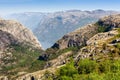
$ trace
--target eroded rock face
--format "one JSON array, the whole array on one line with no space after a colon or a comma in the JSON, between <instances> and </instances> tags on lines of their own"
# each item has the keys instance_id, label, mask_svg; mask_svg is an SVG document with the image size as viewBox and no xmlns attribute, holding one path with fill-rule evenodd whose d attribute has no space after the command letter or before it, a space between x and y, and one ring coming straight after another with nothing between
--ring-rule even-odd
<instances>
[{"instance_id":1,"label":"eroded rock face","mask_svg":"<svg viewBox=\"0 0 120 80\"><path fill-rule=\"evenodd\" d=\"M72 32L67 34L64 36L63 37L63 38L57 41L52 47L53 48L57 48L62 49L70 47L76 47L81 46L79 47L84 46L86 45L86 41L97 33L97 27L95 25L91 24L89 25L88 25L82 28L80 28Z\"/></svg>"},{"instance_id":2,"label":"eroded rock face","mask_svg":"<svg viewBox=\"0 0 120 80\"><path fill-rule=\"evenodd\" d=\"M25 42L29 43L29 44L34 46L36 48L41 48L41 46L38 40L37 39L30 30L24 27L24 26L19 23L15 21L7 20L0 20L0 30L5 31L11 34L16 38L17 38L19 42L24 42L25 44Z\"/></svg>"},{"instance_id":3,"label":"eroded rock face","mask_svg":"<svg viewBox=\"0 0 120 80\"><path fill-rule=\"evenodd\" d=\"M17 43L17 39L12 35L4 31L0 30L0 51L5 51L5 50L8 46L12 44L16 44Z\"/></svg>"}]
</instances>

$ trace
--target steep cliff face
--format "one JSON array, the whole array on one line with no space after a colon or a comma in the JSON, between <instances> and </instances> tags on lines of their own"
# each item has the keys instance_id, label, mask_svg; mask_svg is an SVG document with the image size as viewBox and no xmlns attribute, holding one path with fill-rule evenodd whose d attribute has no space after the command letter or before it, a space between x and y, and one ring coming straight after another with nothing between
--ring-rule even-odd
<instances>
[{"instance_id":1,"label":"steep cliff face","mask_svg":"<svg viewBox=\"0 0 120 80\"><path fill-rule=\"evenodd\" d=\"M37 48L41 49L41 46L38 40L37 39L30 30L26 28L21 24L15 21L7 20L0 20L0 30L7 32L11 34L16 38L17 38L19 42L28 43L34 47Z\"/></svg>"},{"instance_id":2,"label":"steep cliff face","mask_svg":"<svg viewBox=\"0 0 120 80\"><path fill-rule=\"evenodd\" d=\"M86 45L86 41L96 34L97 33L101 32L105 32L111 30L111 29L120 27L119 21L120 21L119 17L120 15L114 15L112 16L108 16L99 20L99 21L93 24L85 26L85 27L78 29L70 33L69 33L62 37L63 38L59 40L51 47L53 48L57 48L62 49L70 47L76 47L74 46L81 47Z\"/></svg>"}]
</instances>

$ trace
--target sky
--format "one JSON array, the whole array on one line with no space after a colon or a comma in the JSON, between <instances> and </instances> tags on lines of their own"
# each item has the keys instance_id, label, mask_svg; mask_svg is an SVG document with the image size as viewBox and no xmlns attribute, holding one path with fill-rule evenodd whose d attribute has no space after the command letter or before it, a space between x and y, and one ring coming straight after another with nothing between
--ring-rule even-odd
<instances>
[{"instance_id":1,"label":"sky","mask_svg":"<svg viewBox=\"0 0 120 80\"><path fill-rule=\"evenodd\" d=\"M109 10L113 10L120 11L120 0L0 0L0 14L18 13L21 12L54 12L59 11L72 10L76 9L77 10L93 10L98 9Z\"/></svg>"}]
</instances>

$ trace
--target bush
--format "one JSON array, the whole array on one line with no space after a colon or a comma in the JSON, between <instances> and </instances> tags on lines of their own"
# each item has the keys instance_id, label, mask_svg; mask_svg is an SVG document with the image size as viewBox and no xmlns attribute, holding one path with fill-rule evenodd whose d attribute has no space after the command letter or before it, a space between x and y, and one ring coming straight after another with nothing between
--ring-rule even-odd
<instances>
[{"instance_id":1,"label":"bush","mask_svg":"<svg viewBox=\"0 0 120 80\"><path fill-rule=\"evenodd\" d=\"M61 68L59 74L60 72L60 76L67 76L72 77L73 75L78 73L76 68L75 68L73 64L67 64L67 65Z\"/></svg>"},{"instance_id":2,"label":"bush","mask_svg":"<svg viewBox=\"0 0 120 80\"><path fill-rule=\"evenodd\" d=\"M80 60L78 65L76 66L74 66L74 62L72 61L68 64L66 64L66 66L60 68L57 75L56 74L57 78L54 79L53 77L53 80L119 80L120 78L120 61L118 60L106 60L101 62L97 62L92 60L86 59L82 60Z\"/></svg>"},{"instance_id":3,"label":"bush","mask_svg":"<svg viewBox=\"0 0 120 80\"><path fill-rule=\"evenodd\" d=\"M70 77L66 76L62 76L58 79L61 80L74 80Z\"/></svg>"},{"instance_id":4,"label":"bush","mask_svg":"<svg viewBox=\"0 0 120 80\"><path fill-rule=\"evenodd\" d=\"M29 68L30 73L32 71L36 71L44 68L45 62L45 61L36 60L33 62L32 63Z\"/></svg>"},{"instance_id":5,"label":"bush","mask_svg":"<svg viewBox=\"0 0 120 80\"><path fill-rule=\"evenodd\" d=\"M120 72L114 73L108 72L110 73L105 74L104 78L103 76L104 80L120 80Z\"/></svg>"},{"instance_id":6,"label":"bush","mask_svg":"<svg viewBox=\"0 0 120 80\"><path fill-rule=\"evenodd\" d=\"M120 43L117 43L116 46L116 48L120 49Z\"/></svg>"},{"instance_id":7,"label":"bush","mask_svg":"<svg viewBox=\"0 0 120 80\"><path fill-rule=\"evenodd\" d=\"M81 60L79 63L79 65L78 70L79 74L85 74L83 73L87 74L95 71L97 66L97 63L96 62L91 60L85 59L86 60Z\"/></svg>"}]
</instances>

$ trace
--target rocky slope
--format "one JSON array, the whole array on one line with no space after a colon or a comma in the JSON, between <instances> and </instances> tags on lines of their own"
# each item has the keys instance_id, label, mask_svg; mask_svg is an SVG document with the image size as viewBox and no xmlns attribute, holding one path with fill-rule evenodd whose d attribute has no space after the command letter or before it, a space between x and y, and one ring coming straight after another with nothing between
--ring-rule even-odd
<instances>
[{"instance_id":1,"label":"rocky slope","mask_svg":"<svg viewBox=\"0 0 120 80\"><path fill-rule=\"evenodd\" d=\"M112 30L112 31L101 33L99 33L95 35L87 41L87 46L86 46L82 48L78 51L78 55L76 56L75 60L78 60L88 58L95 60L100 60L101 57L108 57L109 54L111 54L109 53L114 54L114 51L116 51L116 48L114 46L118 43L117 40L120 40L118 39L120 38L115 36L119 34L118 30ZM115 41L117 42L114 42ZM113 42L115 43L112 43Z\"/></svg>"},{"instance_id":2,"label":"rocky slope","mask_svg":"<svg viewBox=\"0 0 120 80\"><path fill-rule=\"evenodd\" d=\"M64 36L63 37L63 38L57 41L52 47L53 48L57 48L62 49L70 47L75 47L75 46L79 47L77 46L81 47L85 45L86 45L86 41L96 34L96 33L108 31L114 28L116 28L120 27L119 23L120 19L119 21L119 15L115 15L111 16L108 16L101 19L96 23L88 25L82 28L80 28L72 32L67 34Z\"/></svg>"},{"instance_id":3,"label":"rocky slope","mask_svg":"<svg viewBox=\"0 0 120 80\"><path fill-rule=\"evenodd\" d=\"M81 46L81 48L80 48L74 52L69 51L59 56L55 59L54 59L49 62L53 65L52 68L44 69L43 71L39 71L37 72L24 75L22 75L17 79L19 80L35 79L42 80L42 79L41 75L46 76L46 71L47 72L47 77L50 76L54 76L54 73L56 69L56 66L60 67L60 65L65 64L64 60L68 59L68 57L66 57L66 55L68 56L72 54L73 54L73 58L77 64L78 61L82 59L89 58L91 60L97 60L95 61L100 62L106 60L106 59L115 60L119 59L120 47L120 26L119 28L120 20L120 15L111 15L113 16L108 16L101 19L96 23L91 25L91 24L86 27L79 29L73 32L66 34L68 35L70 35L65 38L62 38L60 41L63 41L64 44L63 43L58 41L59 43L60 47L58 45L57 48L62 49L70 47L79 47ZM65 46L64 45L69 45L68 44L68 43L71 38L73 40L77 43L72 43L72 45L68 46L63 47ZM89 33L93 33L90 37L86 35L90 35L91 34ZM82 38L81 40L81 36L84 36L88 38L86 38L82 37ZM84 39L86 39L87 40L83 43ZM86 44L82 46L80 44ZM53 73L50 71L53 70ZM71 55L69 58L70 60ZM66 44L64 43L65 41L66 43ZM81 41L76 41L79 40ZM44 74L45 72L45 75L42 74ZM95 33L93 32L97 32ZM48 72L50 72L49 74ZM27 79L26 78L27 75ZM45 78L44 80L46 80ZM76 35L78 36L75 36ZM77 44L79 45L76 45Z\"/></svg>"},{"instance_id":4,"label":"rocky slope","mask_svg":"<svg viewBox=\"0 0 120 80\"><path fill-rule=\"evenodd\" d=\"M82 28L78 29L73 32L67 34L61 39L56 42L52 47L53 48L64 49L70 47L80 46L81 47L86 45L86 41L93 36L98 32L97 29L98 29L95 25L91 24L89 25L88 25Z\"/></svg>"},{"instance_id":5,"label":"rocky slope","mask_svg":"<svg viewBox=\"0 0 120 80\"><path fill-rule=\"evenodd\" d=\"M42 53L43 51L39 42L37 39L30 30L24 27L24 26L17 22L16 21L6 20L1 19L0 21L0 80L1 80L1 78L5 78L5 80L9 77L15 75L14 73L18 73L23 71L25 72L26 70L26 72L32 68L30 68L31 66L34 62L35 60L36 62L39 56L41 52ZM3 77L6 76L7 76L7 77Z\"/></svg>"},{"instance_id":6,"label":"rocky slope","mask_svg":"<svg viewBox=\"0 0 120 80\"><path fill-rule=\"evenodd\" d=\"M44 49L51 47L56 41L69 32L70 32L80 27L90 23L96 22L99 18L107 15L119 13L115 11L107 11L101 10L87 11L73 10L69 10L67 11L63 11L51 13L47 13L33 12L23 13L13 14L8 16L7 19L13 19L17 20L26 26L34 32L34 33L38 38L42 45Z\"/></svg>"},{"instance_id":7,"label":"rocky slope","mask_svg":"<svg viewBox=\"0 0 120 80\"><path fill-rule=\"evenodd\" d=\"M41 48L41 46L38 40L37 39L30 30L26 28L21 24L15 21L7 20L0 20L0 30L4 31L9 33L19 40L19 42L21 42L28 43L32 45L36 48Z\"/></svg>"}]
</instances>

